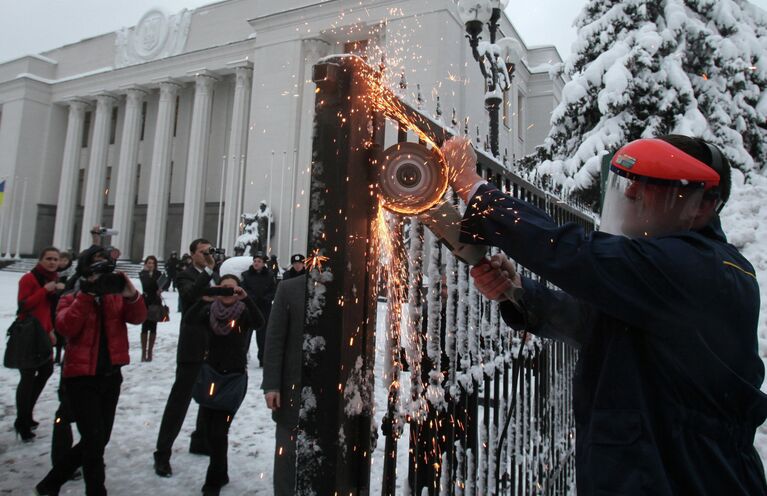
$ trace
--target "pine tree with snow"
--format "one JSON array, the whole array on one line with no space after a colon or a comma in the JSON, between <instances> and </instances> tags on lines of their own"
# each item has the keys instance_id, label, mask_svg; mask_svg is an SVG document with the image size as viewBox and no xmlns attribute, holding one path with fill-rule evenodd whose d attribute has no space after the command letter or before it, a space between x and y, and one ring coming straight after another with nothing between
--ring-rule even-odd
<instances>
[{"instance_id":1,"label":"pine tree with snow","mask_svg":"<svg viewBox=\"0 0 767 496\"><path fill-rule=\"evenodd\" d=\"M751 174L764 172L767 156L767 14L744 0L590 0L575 21L579 33L571 57L562 70L570 79L563 89L562 100L552 114L552 130L542 146L522 162L533 179L541 180L560 192L597 206L602 158L634 139L675 133L701 137L719 146L734 166L749 178Z\"/></svg>"}]
</instances>

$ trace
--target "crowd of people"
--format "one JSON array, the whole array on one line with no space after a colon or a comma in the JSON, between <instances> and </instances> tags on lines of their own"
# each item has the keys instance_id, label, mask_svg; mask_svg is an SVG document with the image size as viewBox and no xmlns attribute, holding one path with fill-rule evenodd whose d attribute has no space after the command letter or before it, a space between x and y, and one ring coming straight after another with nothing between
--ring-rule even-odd
<instances>
[{"instance_id":1,"label":"crowd of people","mask_svg":"<svg viewBox=\"0 0 767 496\"><path fill-rule=\"evenodd\" d=\"M83 478L87 495L107 495L104 454L113 428L122 380L122 369L130 360L127 324L140 325L141 362L152 362L158 323L169 318L162 292L178 291L181 316L176 358L176 376L161 418L154 457L154 469L157 476L172 477L170 454L193 397L199 403L196 426L190 441L190 453L209 456L209 467L201 490L204 495L217 495L229 480L227 458L229 428L245 393L251 335L255 332L259 367L264 359L266 324L278 284L283 277L296 277L303 273L303 255L293 255L290 270L281 271L274 258L257 251L247 272L219 274L223 258L217 254L208 240L201 238L191 242L189 253L179 258L175 251L166 260L162 271L157 256L146 256L139 274L141 292L124 272L116 270L119 250L103 243L99 226L93 226L93 245L74 257L51 246L41 251L37 265L19 279L18 318L35 318L51 341L51 356L44 364L32 369L20 369L14 429L23 442L34 442L39 424L33 417L34 406L58 363L61 367L58 391L59 402L51 438L51 470L34 486L37 495L57 495L66 482ZM192 391L207 374L241 377L239 402L220 403ZM77 428L79 439L75 444L72 424Z\"/></svg>"}]
</instances>

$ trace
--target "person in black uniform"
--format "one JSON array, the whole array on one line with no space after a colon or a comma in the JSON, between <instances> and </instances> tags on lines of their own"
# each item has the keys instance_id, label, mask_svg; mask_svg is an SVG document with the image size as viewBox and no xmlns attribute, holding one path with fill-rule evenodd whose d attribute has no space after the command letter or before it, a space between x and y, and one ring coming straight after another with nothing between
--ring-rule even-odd
<instances>
[{"instance_id":1,"label":"person in black uniform","mask_svg":"<svg viewBox=\"0 0 767 496\"><path fill-rule=\"evenodd\" d=\"M291 268L283 273L283 281L303 274L306 272L305 265L305 257L301 254L293 254L290 260L291 264Z\"/></svg>"},{"instance_id":2,"label":"person in black uniform","mask_svg":"<svg viewBox=\"0 0 767 496\"><path fill-rule=\"evenodd\" d=\"M276 288L276 283L273 275L266 265L267 259L266 255L262 252L257 252L253 257L253 261L251 267L240 275L241 285L251 299L256 305L264 317L264 321L268 320L269 315ZM265 325L262 325L256 328L256 334L258 351L257 354L259 366L262 366L264 355Z\"/></svg>"}]
</instances>

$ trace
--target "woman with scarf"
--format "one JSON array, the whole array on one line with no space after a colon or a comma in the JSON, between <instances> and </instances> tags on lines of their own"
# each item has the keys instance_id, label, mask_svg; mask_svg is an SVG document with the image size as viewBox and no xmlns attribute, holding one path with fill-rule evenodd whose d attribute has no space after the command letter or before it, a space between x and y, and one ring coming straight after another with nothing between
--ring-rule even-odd
<instances>
[{"instance_id":1,"label":"woman with scarf","mask_svg":"<svg viewBox=\"0 0 767 496\"><path fill-rule=\"evenodd\" d=\"M42 250L37 265L19 280L18 302L19 310L19 318L34 317L39 321L42 327L51 336L51 340L55 345L55 337L53 333L52 308L57 298L57 292L63 289L64 285L58 281L59 250L53 247L49 247ZM53 363L52 359L36 369L20 369L20 380L16 393L17 415L14 425L17 434L26 442L31 441L36 435L31 431L39 425L33 418L33 408L53 370Z\"/></svg>"},{"instance_id":2,"label":"woman with scarf","mask_svg":"<svg viewBox=\"0 0 767 496\"><path fill-rule=\"evenodd\" d=\"M247 348L252 330L263 324L263 317L253 301L239 285L239 279L231 274L222 276L218 287L231 288L234 293L230 296L205 297L205 301L201 301L190 308L188 318L190 323L207 336L208 344L205 362L217 372L224 374L240 373L247 374ZM231 412L211 409L200 405L200 415L204 423L210 459L202 492L204 496L218 496L221 488L229 482L227 457L229 428L236 412Z\"/></svg>"}]
</instances>

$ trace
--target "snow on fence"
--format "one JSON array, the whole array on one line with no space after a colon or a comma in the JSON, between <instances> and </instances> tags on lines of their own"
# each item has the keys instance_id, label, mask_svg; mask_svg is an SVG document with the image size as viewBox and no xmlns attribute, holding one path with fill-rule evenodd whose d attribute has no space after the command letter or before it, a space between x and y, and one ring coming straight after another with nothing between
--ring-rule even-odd
<instances>
[{"instance_id":1,"label":"snow on fence","mask_svg":"<svg viewBox=\"0 0 767 496\"><path fill-rule=\"evenodd\" d=\"M509 329L500 317L499 304L482 299L468 275L469 267L451 255L416 218L404 218L380 211L376 197L375 166L388 136L396 143L412 138L413 122L437 143L455 133L397 100L399 128L394 133L378 107L370 104L370 92L381 91L376 73L357 59L341 56L319 62L313 73L317 85L310 208L308 307L305 336L301 411L297 436L297 494L395 494L399 488L406 495L575 494L574 439L571 381L577 355L570 347ZM558 223L576 222L591 230L594 219L515 175L492 157L479 153L478 170L502 190L544 208ZM384 325L377 326L386 333L383 369L389 395L383 404L373 405L376 316L376 299L383 295L387 299ZM385 445L382 470L371 482L370 459L380 435ZM376 425L374 408L386 410L381 425ZM408 467L397 466L403 449L407 450ZM384 98L397 98L384 90Z\"/></svg>"}]
</instances>

